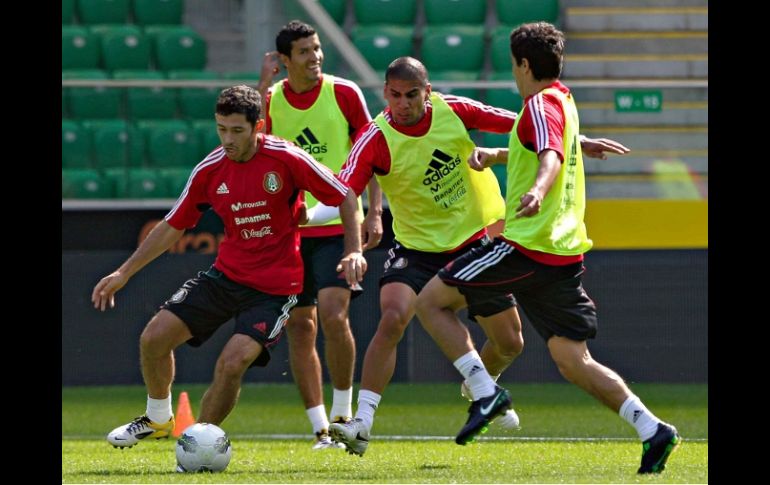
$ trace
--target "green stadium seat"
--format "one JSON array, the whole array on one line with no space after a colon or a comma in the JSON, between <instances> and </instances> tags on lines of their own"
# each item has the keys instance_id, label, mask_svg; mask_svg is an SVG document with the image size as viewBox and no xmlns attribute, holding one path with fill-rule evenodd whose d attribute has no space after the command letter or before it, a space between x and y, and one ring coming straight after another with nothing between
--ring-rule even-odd
<instances>
[{"instance_id":1,"label":"green stadium seat","mask_svg":"<svg viewBox=\"0 0 770 485\"><path fill-rule=\"evenodd\" d=\"M199 144L194 132L185 121L178 120L170 120L166 121L156 121L150 124L140 125L140 129L144 134L149 164L154 167L193 167L200 161L199 154Z\"/></svg>"},{"instance_id":2,"label":"green stadium seat","mask_svg":"<svg viewBox=\"0 0 770 485\"><path fill-rule=\"evenodd\" d=\"M392 61L399 57L413 55L412 28L391 25L387 26L380 25L378 26L360 26L355 28L351 37L354 44L375 70L385 70Z\"/></svg>"},{"instance_id":3,"label":"green stadium seat","mask_svg":"<svg viewBox=\"0 0 770 485\"><path fill-rule=\"evenodd\" d=\"M506 25L502 25L495 28L492 32L489 51L493 70L499 72L506 71L511 72L512 68L510 45L510 35L513 28Z\"/></svg>"},{"instance_id":4,"label":"green stadium seat","mask_svg":"<svg viewBox=\"0 0 770 485\"><path fill-rule=\"evenodd\" d=\"M184 117L194 119L212 119L215 111L217 98L222 88L210 87L212 88L179 88L177 97L180 109ZM182 70L178 71L168 71L168 79L187 80L214 80L218 79L217 73L206 71Z\"/></svg>"},{"instance_id":5,"label":"green stadium seat","mask_svg":"<svg viewBox=\"0 0 770 485\"><path fill-rule=\"evenodd\" d=\"M62 169L62 199L100 199L112 197L113 193L109 182L100 176L96 170L90 169Z\"/></svg>"},{"instance_id":6,"label":"green stadium seat","mask_svg":"<svg viewBox=\"0 0 770 485\"><path fill-rule=\"evenodd\" d=\"M480 71L483 65L484 57L484 26L457 25L447 26L426 26L422 46L422 59L429 72L448 69L466 71Z\"/></svg>"},{"instance_id":7,"label":"green stadium seat","mask_svg":"<svg viewBox=\"0 0 770 485\"><path fill-rule=\"evenodd\" d=\"M362 88L362 91L367 104L368 109L372 117L374 117L385 108L386 102L383 97L383 89L379 87L377 88Z\"/></svg>"},{"instance_id":8,"label":"green stadium seat","mask_svg":"<svg viewBox=\"0 0 770 485\"><path fill-rule=\"evenodd\" d=\"M89 131L93 144L93 152L96 165L99 169L119 167L138 167L142 165L144 160L144 145L143 138L137 128L130 123L123 119L112 119L108 120L94 120L84 121L83 126Z\"/></svg>"},{"instance_id":9,"label":"green stadium seat","mask_svg":"<svg viewBox=\"0 0 770 485\"><path fill-rule=\"evenodd\" d=\"M508 147L510 134L503 134L483 132L482 146L489 147Z\"/></svg>"},{"instance_id":10,"label":"green stadium seat","mask_svg":"<svg viewBox=\"0 0 770 485\"><path fill-rule=\"evenodd\" d=\"M195 30L188 26L184 25L171 25L163 24L161 25L148 25L144 26L144 31L145 35L154 48L158 34L168 32L185 32L190 34L194 34Z\"/></svg>"},{"instance_id":11,"label":"green stadium seat","mask_svg":"<svg viewBox=\"0 0 770 485\"><path fill-rule=\"evenodd\" d=\"M187 183L191 174L191 169L183 168L165 168L158 171L160 177L167 189L167 194L172 197L177 197L181 194Z\"/></svg>"},{"instance_id":12,"label":"green stadium seat","mask_svg":"<svg viewBox=\"0 0 770 485\"><path fill-rule=\"evenodd\" d=\"M390 24L411 25L415 23L417 0L354 0L353 4L356 21L359 25L381 24L385 23Z\"/></svg>"},{"instance_id":13,"label":"green stadium seat","mask_svg":"<svg viewBox=\"0 0 770 485\"><path fill-rule=\"evenodd\" d=\"M129 170L125 188L125 193L123 197L133 199L164 198L169 198L170 196L166 181L162 178L157 170L144 168L142 169L133 169Z\"/></svg>"},{"instance_id":14,"label":"green stadium seat","mask_svg":"<svg viewBox=\"0 0 770 485\"><path fill-rule=\"evenodd\" d=\"M474 24L479 25L484 24L486 16L487 1L473 0L424 0L424 4L426 20L427 25L450 24Z\"/></svg>"},{"instance_id":15,"label":"green stadium seat","mask_svg":"<svg viewBox=\"0 0 770 485\"><path fill-rule=\"evenodd\" d=\"M543 21L554 23L558 20L559 12L559 0L496 0L496 11L499 23L514 27L526 22Z\"/></svg>"},{"instance_id":16,"label":"green stadium seat","mask_svg":"<svg viewBox=\"0 0 770 485\"><path fill-rule=\"evenodd\" d=\"M433 83L440 80L449 81L478 81L480 78L480 71L455 71L449 70L447 71L434 71L430 72L430 78ZM446 94L450 94L458 96L464 96L476 100L480 100L480 90L476 88L436 88L439 92Z\"/></svg>"},{"instance_id":17,"label":"green stadium seat","mask_svg":"<svg viewBox=\"0 0 770 485\"><path fill-rule=\"evenodd\" d=\"M323 50L324 58L322 68L324 72L334 73L339 70L343 62L343 60L335 46L334 47L330 41L324 44Z\"/></svg>"},{"instance_id":18,"label":"green stadium seat","mask_svg":"<svg viewBox=\"0 0 770 485\"><path fill-rule=\"evenodd\" d=\"M97 86L99 87L69 87L62 90L67 92L68 104L68 110L72 117L79 119L92 119L115 118L120 116L124 89L111 87ZM62 79L108 79L106 71L94 69L89 70L62 70Z\"/></svg>"},{"instance_id":19,"label":"green stadium seat","mask_svg":"<svg viewBox=\"0 0 770 485\"><path fill-rule=\"evenodd\" d=\"M198 142L199 151L198 152L198 161L204 160L203 159L221 144L217 131L216 122L214 119L206 120L194 120L192 123L192 131Z\"/></svg>"},{"instance_id":20,"label":"green stadium seat","mask_svg":"<svg viewBox=\"0 0 770 485\"><path fill-rule=\"evenodd\" d=\"M142 25L165 24L181 24L183 12L184 9L183 0L133 0L133 14L135 23Z\"/></svg>"},{"instance_id":21,"label":"green stadium seat","mask_svg":"<svg viewBox=\"0 0 770 485\"><path fill-rule=\"evenodd\" d=\"M132 25L99 25L91 27L91 32L100 37L100 43L104 68L110 71L121 69L150 69L150 44L139 27Z\"/></svg>"},{"instance_id":22,"label":"green stadium seat","mask_svg":"<svg viewBox=\"0 0 770 485\"><path fill-rule=\"evenodd\" d=\"M129 0L77 0L78 16L82 24L122 24L128 22L129 6Z\"/></svg>"},{"instance_id":23,"label":"green stadium seat","mask_svg":"<svg viewBox=\"0 0 770 485\"><path fill-rule=\"evenodd\" d=\"M91 142L87 132L80 124L72 120L62 119L62 168L83 168L92 166L91 155Z\"/></svg>"},{"instance_id":24,"label":"green stadium seat","mask_svg":"<svg viewBox=\"0 0 770 485\"><path fill-rule=\"evenodd\" d=\"M516 112L520 112L522 105L522 99L516 87L515 81L512 76L512 72L494 72L490 74L489 80L500 80L509 81L510 88L487 89L486 100L487 104Z\"/></svg>"},{"instance_id":25,"label":"green stadium seat","mask_svg":"<svg viewBox=\"0 0 770 485\"><path fill-rule=\"evenodd\" d=\"M334 19L337 24L341 26L344 22L346 10L346 0L320 0L320 4L324 7L328 14Z\"/></svg>"},{"instance_id":26,"label":"green stadium seat","mask_svg":"<svg viewBox=\"0 0 770 485\"><path fill-rule=\"evenodd\" d=\"M75 0L62 0L62 24L69 24L73 23L74 19L73 20L75 8Z\"/></svg>"},{"instance_id":27,"label":"green stadium seat","mask_svg":"<svg viewBox=\"0 0 770 485\"><path fill-rule=\"evenodd\" d=\"M85 28L77 26L68 26L62 25L62 69L95 69L99 67L100 53L100 48L99 44L92 34Z\"/></svg>"},{"instance_id":28,"label":"green stadium seat","mask_svg":"<svg viewBox=\"0 0 770 485\"><path fill-rule=\"evenodd\" d=\"M126 103L129 116L134 119L152 119L175 118L177 109L176 89L157 87L131 87L126 89ZM156 71L148 71L118 70L113 73L114 79L164 79L163 73Z\"/></svg>"},{"instance_id":29,"label":"green stadium seat","mask_svg":"<svg viewBox=\"0 0 770 485\"><path fill-rule=\"evenodd\" d=\"M189 29L181 29L173 30L168 29L158 32L155 36L155 47L154 51L156 68L163 70L178 70L182 69L201 70L205 68L207 59L206 44L202 37Z\"/></svg>"}]
</instances>

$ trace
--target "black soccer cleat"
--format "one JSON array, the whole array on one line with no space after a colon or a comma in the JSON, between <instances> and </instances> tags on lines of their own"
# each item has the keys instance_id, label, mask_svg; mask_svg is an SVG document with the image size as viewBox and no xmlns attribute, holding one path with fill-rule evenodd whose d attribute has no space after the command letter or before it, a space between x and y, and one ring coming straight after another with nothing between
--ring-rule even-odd
<instances>
[{"instance_id":1,"label":"black soccer cleat","mask_svg":"<svg viewBox=\"0 0 770 485\"><path fill-rule=\"evenodd\" d=\"M643 449L641 461L641 465L637 472L638 474L659 473L665 469L665 465L670 455L676 448L681 443L682 439L675 427L662 422L658 424L658 429L653 437L643 442Z\"/></svg>"},{"instance_id":2,"label":"black soccer cleat","mask_svg":"<svg viewBox=\"0 0 770 485\"><path fill-rule=\"evenodd\" d=\"M509 392L505 389L495 385L495 391L493 395L477 400L472 402L468 410L469 416L465 424L456 437L455 441L457 444L464 445L473 441L478 434L485 433L488 429L489 423L498 416L503 414L510 408L511 402L511 398Z\"/></svg>"}]
</instances>

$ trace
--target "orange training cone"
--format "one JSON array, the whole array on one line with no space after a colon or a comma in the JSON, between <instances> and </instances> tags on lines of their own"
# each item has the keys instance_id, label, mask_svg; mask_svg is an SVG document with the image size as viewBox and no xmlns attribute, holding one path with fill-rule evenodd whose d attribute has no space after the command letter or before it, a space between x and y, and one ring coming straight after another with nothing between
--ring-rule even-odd
<instances>
[{"instance_id":1,"label":"orange training cone","mask_svg":"<svg viewBox=\"0 0 770 485\"><path fill-rule=\"evenodd\" d=\"M195 423L195 419L193 415L189 400L188 393L184 391L179 394L179 400L177 410L175 417L175 426L172 432L173 437L179 437L187 427Z\"/></svg>"}]
</instances>

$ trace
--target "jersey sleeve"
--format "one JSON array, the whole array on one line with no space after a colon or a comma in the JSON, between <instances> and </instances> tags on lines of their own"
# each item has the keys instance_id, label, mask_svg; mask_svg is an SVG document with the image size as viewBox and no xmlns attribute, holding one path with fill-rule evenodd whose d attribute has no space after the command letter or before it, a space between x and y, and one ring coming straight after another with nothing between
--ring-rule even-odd
<instances>
[{"instance_id":1,"label":"jersey sleeve","mask_svg":"<svg viewBox=\"0 0 770 485\"><path fill-rule=\"evenodd\" d=\"M547 149L555 150L562 161L564 160L563 147L563 138L565 122L561 101L555 95L539 92L528 99L522 114L522 118L517 127L517 134L522 144L528 149L538 154Z\"/></svg>"},{"instance_id":2,"label":"jersey sleeve","mask_svg":"<svg viewBox=\"0 0 770 485\"><path fill-rule=\"evenodd\" d=\"M350 130L349 135L352 141L356 134L359 130L372 120L362 92L359 86L353 82L345 79L335 78L334 90L337 103L348 122Z\"/></svg>"},{"instance_id":3,"label":"jersey sleeve","mask_svg":"<svg viewBox=\"0 0 770 485\"><path fill-rule=\"evenodd\" d=\"M348 187L337 179L330 169L317 161L303 150L285 142L290 149L285 151L284 161L290 165L296 188L310 192L318 200L327 206L339 206L347 195Z\"/></svg>"},{"instance_id":4,"label":"jersey sleeve","mask_svg":"<svg viewBox=\"0 0 770 485\"><path fill-rule=\"evenodd\" d=\"M205 162L205 160L193 170L181 194L172 208L165 217L166 222L174 228L179 230L193 228L199 220L202 214L210 205L206 195L205 170L201 167ZM222 149L216 149L207 159L220 152L220 159L224 152Z\"/></svg>"},{"instance_id":5,"label":"jersey sleeve","mask_svg":"<svg viewBox=\"0 0 770 485\"><path fill-rule=\"evenodd\" d=\"M444 100L462 121L467 129L476 129L487 132L498 133L510 133L513 127L517 114L511 111L500 108L487 105L475 100L466 97L450 95L442 95Z\"/></svg>"},{"instance_id":6,"label":"jersey sleeve","mask_svg":"<svg viewBox=\"0 0 770 485\"><path fill-rule=\"evenodd\" d=\"M337 177L341 181L351 188L356 194L360 196L371 179L375 174L384 175L390 171L391 160L388 146L384 136L376 124L371 121L360 133Z\"/></svg>"}]
</instances>

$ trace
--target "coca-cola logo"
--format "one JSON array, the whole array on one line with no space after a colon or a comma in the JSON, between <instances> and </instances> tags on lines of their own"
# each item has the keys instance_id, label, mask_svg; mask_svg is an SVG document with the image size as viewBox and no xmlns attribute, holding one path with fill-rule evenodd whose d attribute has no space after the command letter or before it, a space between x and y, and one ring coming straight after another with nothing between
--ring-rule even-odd
<instances>
[{"instance_id":1,"label":"coca-cola logo","mask_svg":"<svg viewBox=\"0 0 770 485\"><path fill-rule=\"evenodd\" d=\"M261 238L268 235L273 235L272 231L271 226L264 226L258 230L254 229L241 229L241 235L244 240L247 240L253 238Z\"/></svg>"}]
</instances>

